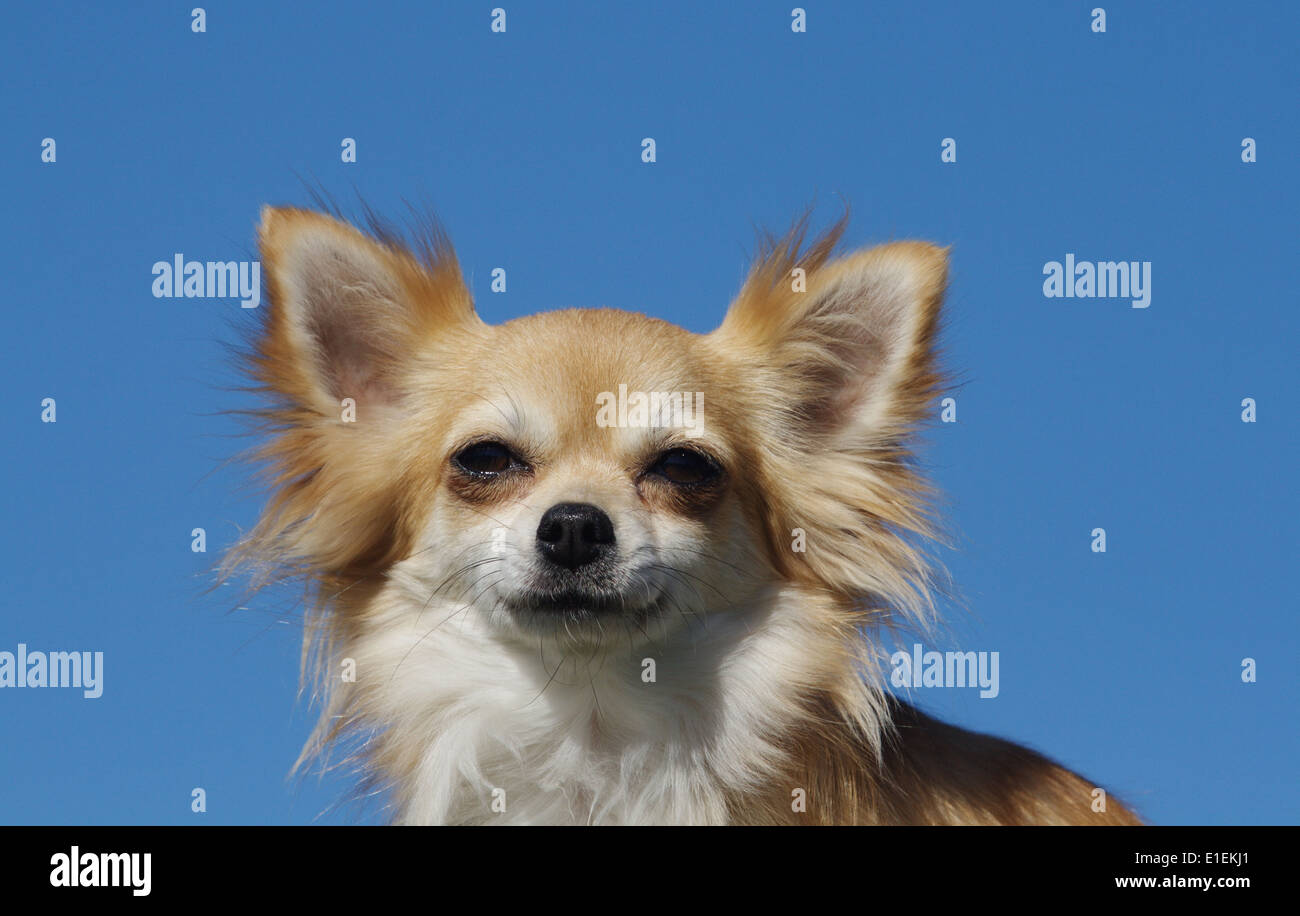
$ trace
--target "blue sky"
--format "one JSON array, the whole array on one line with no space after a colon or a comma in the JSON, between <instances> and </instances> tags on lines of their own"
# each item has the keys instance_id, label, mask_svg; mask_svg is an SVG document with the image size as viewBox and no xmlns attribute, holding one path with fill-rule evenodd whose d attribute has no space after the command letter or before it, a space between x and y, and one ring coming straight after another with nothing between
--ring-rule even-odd
<instances>
[{"instance_id":1,"label":"blue sky","mask_svg":"<svg viewBox=\"0 0 1300 916\"><path fill-rule=\"evenodd\" d=\"M1001 695L989 701L960 690L917 690L915 699L942 716L1037 747L1122 794L1155 823L1296 823L1300 636L1293 570L1297 546L1296 171L1299 7L1291 3L1107 3L1107 33L1090 31L1090 2L808 4L808 32L790 32L790 4L507 3L507 33L489 31L489 4L211 4L204 35L190 32L189 4L25 5L9 10L3 43L4 313L5 524L0 532L5 584L0 647L105 652L104 696L91 701L70 690L0 689L0 823L286 823L367 821L368 813L331 807L346 785L336 778L285 779L313 717L297 696L296 594L265 594L241 611L227 589L208 594L208 567L258 510L241 469L222 464L244 445L221 410L245 405L224 349L255 316L231 299L156 299L150 294L154 261L248 259L262 203L309 203L304 181L400 217L406 200L435 207L451 234L486 321L571 305L636 309L703 332L717 324L743 276L755 226L781 227L812 202L823 224L851 204L850 246L912 236L954 246L945 351L962 378L956 424L935 424L924 453L957 539L942 555L962 595L946 647L1000 652ZM1152 303L1042 296L1043 264L1065 257L1152 262ZM488 291L494 266L509 269L508 293ZM208 554L190 552L192 528L208 530ZM341 138L357 139L358 162L340 162ZM193 787L206 788L208 813L190 813ZM957 140L957 163L940 162L942 138ZM1241 682L1242 658L1257 659L1258 682ZM1244 397L1257 399L1258 422L1240 422ZM641 162L641 138L656 138L657 162ZM1258 162L1241 162L1242 138L1256 138ZM1106 528L1107 553L1092 553L1090 531ZM40 422L45 397L57 399L57 423ZM56 162L40 161L44 137L56 139Z\"/></svg>"}]
</instances>

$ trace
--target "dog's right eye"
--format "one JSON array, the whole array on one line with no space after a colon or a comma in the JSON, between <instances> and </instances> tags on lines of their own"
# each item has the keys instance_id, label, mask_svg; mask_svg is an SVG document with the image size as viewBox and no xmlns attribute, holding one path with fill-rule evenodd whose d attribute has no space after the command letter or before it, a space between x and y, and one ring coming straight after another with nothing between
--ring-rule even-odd
<instances>
[{"instance_id":1,"label":"dog's right eye","mask_svg":"<svg viewBox=\"0 0 1300 916\"><path fill-rule=\"evenodd\" d=\"M454 455L453 463L461 470L474 475L494 475L517 469L522 469L526 466L507 446L498 442L481 442L469 446Z\"/></svg>"}]
</instances>

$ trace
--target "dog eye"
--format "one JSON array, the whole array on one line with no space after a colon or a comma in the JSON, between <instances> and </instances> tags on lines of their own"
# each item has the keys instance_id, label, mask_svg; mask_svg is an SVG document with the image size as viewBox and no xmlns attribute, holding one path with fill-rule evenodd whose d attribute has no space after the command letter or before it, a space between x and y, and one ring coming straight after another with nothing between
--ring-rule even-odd
<instances>
[{"instance_id":1,"label":"dog eye","mask_svg":"<svg viewBox=\"0 0 1300 916\"><path fill-rule=\"evenodd\" d=\"M459 469L474 475L493 475L516 469L522 469L525 465L507 446L498 442L481 442L469 446L454 455L453 462Z\"/></svg>"},{"instance_id":2,"label":"dog eye","mask_svg":"<svg viewBox=\"0 0 1300 916\"><path fill-rule=\"evenodd\" d=\"M657 474L673 483L684 485L697 485L710 482L721 473L713 461L701 453L686 448L674 448L662 454L650 469L651 473Z\"/></svg>"}]
</instances>

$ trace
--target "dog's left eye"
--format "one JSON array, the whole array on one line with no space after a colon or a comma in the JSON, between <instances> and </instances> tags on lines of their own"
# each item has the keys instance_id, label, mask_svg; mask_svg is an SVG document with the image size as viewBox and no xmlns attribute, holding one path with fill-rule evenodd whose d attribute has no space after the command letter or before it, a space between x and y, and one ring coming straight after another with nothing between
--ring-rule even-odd
<instances>
[{"instance_id":1,"label":"dog's left eye","mask_svg":"<svg viewBox=\"0 0 1300 916\"><path fill-rule=\"evenodd\" d=\"M720 471L713 461L705 455L690 449L675 448L661 454L649 471L674 483L684 485L699 485L711 482L719 475Z\"/></svg>"},{"instance_id":2,"label":"dog's left eye","mask_svg":"<svg viewBox=\"0 0 1300 916\"><path fill-rule=\"evenodd\" d=\"M452 461L460 469L474 475L493 475L516 469L521 469L526 466L507 446L498 442L481 442L469 446L454 455Z\"/></svg>"}]
</instances>

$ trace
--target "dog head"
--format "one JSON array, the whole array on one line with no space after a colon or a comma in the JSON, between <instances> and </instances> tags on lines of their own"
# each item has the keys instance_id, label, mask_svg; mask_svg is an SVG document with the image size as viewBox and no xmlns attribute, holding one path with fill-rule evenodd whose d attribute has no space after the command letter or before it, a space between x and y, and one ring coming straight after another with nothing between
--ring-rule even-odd
<instances>
[{"instance_id":1,"label":"dog head","mask_svg":"<svg viewBox=\"0 0 1300 916\"><path fill-rule=\"evenodd\" d=\"M932 346L946 273L945 252L923 243L894 243L832 260L841 226L804 248L802 227L766 246L719 329L702 336L639 314L608 310L557 310L490 327L478 318L450 247L436 236L418 256L391 240L310 211L266 209L259 238L270 303L251 359L252 373L273 401L266 411L276 433L261 453L270 466L272 495L259 526L236 552L343 587L401 574L426 600L474 614L503 639L632 640L749 606L773 587L813 588L847 606L907 604L924 590L923 565L905 532L925 530L924 487L909 469L907 437L928 408L937 384Z\"/></svg>"}]
</instances>

